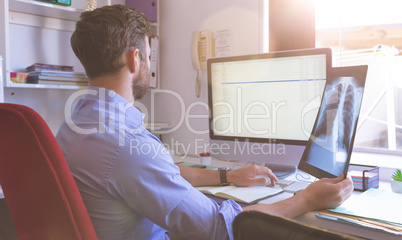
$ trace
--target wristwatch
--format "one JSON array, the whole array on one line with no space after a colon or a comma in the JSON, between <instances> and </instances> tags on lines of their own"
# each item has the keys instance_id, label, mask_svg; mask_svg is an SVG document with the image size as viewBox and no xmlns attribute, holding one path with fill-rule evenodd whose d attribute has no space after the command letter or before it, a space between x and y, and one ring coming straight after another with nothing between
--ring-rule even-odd
<instances>
[{"instance_id":1,"label":"wristwatch","mask_svg":"<svg viewBox=\"0 0 402 240\"><path fill-rule=\"evenodd\" d=\"M218 169L220 176L220 178L221 186L226 186L230 184L227 180L227 172L231 170L229 167L222 167L224 168L220 168Z\"/></svg>"}]
</instances>

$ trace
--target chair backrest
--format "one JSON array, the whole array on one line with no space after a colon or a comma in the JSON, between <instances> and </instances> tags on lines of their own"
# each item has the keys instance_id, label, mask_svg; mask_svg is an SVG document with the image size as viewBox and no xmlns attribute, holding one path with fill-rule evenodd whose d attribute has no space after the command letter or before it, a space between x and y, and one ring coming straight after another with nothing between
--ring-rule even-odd
<instances>
[{"instance_id":1,"label":"chair backrest","mask_svg":"<svg viewBox=\"0 0 402 240\"><path fill-rule=\"evenodd\" d=\"M239 214L235 219L233 223L233 234L235 240L280 240L284 239L291 240L358 240L364 239L358 237L330 230L306 224L290 219L266 214L261 212L253 211L247 211Z\"/></svg>"},{"instance_id":2,"label":"chair backrest","mask_svg":"<svg viewBox=\"0 0 402 240\"><path fill-rule=\"evenodd\" d=\"M5 103L0 103L0 182L19 240L29 239L86 240L97 239L94 229L77 187L59 146L54 136L43 118L31 108L21 105Z\"/></svg>"}]
</instances>

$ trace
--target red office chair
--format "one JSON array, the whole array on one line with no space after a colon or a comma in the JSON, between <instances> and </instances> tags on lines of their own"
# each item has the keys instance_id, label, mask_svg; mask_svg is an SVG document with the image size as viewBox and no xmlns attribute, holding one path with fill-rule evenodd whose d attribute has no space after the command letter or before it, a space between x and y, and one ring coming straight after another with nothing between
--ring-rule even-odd
<instances>
[{"instance_id":1,"label":"red office chair","mask_svg":"<svg viewBox=\"0 0 402 240\"><path fill-rule=\"evenodd\" d=\"M58 144L49 128L41 116L32 109L23 105L0 103L0 183L19 239L64 240L88 240L97 239L94 229L77 187Z\"/></svg>"}]
</instances>

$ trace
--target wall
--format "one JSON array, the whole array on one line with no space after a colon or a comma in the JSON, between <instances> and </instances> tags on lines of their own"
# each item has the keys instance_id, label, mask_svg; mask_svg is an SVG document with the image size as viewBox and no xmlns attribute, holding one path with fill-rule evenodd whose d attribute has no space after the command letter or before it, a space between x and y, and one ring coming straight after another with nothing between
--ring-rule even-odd
<instances>
[{"instance_id":1,"label":"wall","mask_svg":"<svg viewBox=\"0 0 402 240\"><path fill-rule=\"evenodd\" d=\"M201 1L187 0L163 0L159 2L160 8L160 50L161 64L160 69L161 91L151 91L143 102L148 106L150 116L160 122L170 122L177 130L162 136L164 142L170 147L178 152L194 154L202 152L205 145L209 143L208 126L208 111L205 106L207 102L207 84L206 71L199 71L202 83L201 93L198 99L195 94L195 80L198 72L192 68L191 57L191 32L206 29L213 31L228 29L232 35L232 55L256 54L262 52L262 1L234 0L205 0ZM186 123L185 117L192 115L202 115L191 119Z\"/></svg>"},{"instance_id":2,"label":"wall","mask_svg":"<svg viewBox=\"0 0 402 240\"><path fill-rule=\"evenodd\" d=\"M111 0L111 3L114 4L121 4L125 5L125 0Z\"/></svg>"}]
</instances>

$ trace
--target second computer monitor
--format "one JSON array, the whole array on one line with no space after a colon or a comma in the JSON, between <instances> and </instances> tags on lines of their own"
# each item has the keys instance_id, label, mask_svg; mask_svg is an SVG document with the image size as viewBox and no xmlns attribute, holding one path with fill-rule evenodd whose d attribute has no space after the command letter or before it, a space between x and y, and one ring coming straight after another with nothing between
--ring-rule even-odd
<instances>
[{"instance_id":1,"label":"second computer monitor","mask_svg":"<svg viewBox=\"0 0 402 240\"><path fill-rule=\"evenodd\" d=\"M331 48L308 49L276 52L262 54L216 58L209 59L207 63L209 90L208 88L210 113L210 138L216 140L245 141L265 143L305 145L309 137L316 118L325 84L328 70L331 66Z\"/></svg>"}]
</instances>

